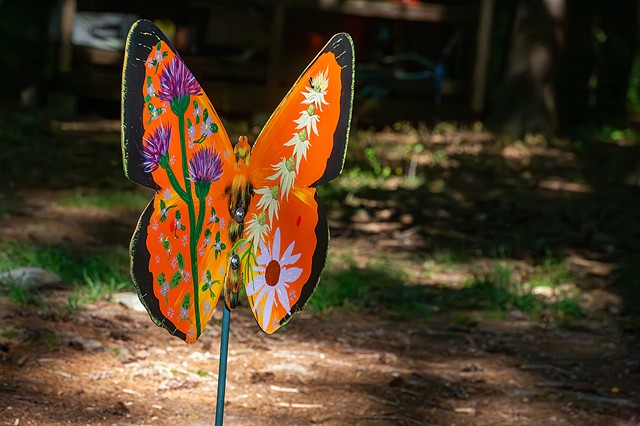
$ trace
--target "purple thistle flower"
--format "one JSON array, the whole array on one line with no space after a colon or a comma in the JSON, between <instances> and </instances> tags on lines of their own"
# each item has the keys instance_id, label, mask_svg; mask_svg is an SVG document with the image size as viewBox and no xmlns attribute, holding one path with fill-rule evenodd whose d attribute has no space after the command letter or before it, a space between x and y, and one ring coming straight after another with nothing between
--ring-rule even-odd
<instances>
[{"instance_id":1,"label":"purple thistle flower","mask_svg":"<svg viewBox=\"0 0 640 426\"><path fill-rule=\"evenodd\" d=\"M159 96L161 100L171 102L177 99L185 97L187 95L194 95L198 96L202 94L201 86L179 57L175 56L172 60L170 64L164 68L160 77L160 89Z\"/></svg>"},{"instance_id":2,"label":"purple thistle flower","mask_svg":"<svg viewBox=\"0 0 640 426\"><path fill-rule=\"evenodd\" d=\"M145 143L142 150L142 154L145 160L143 163L145 172L150 173L157 169L162 157L166 157L169 147L171 136L171 127L169 124L166 128L164 125L160 124L154 133L149 136L144 138Z\"/></svg>"},{"instance_id":3,"label":"purple thistle flower","mask_svg":"<svg viewBox=\"0 0 640 426\"><path fill-rule=\"evenodd\" d=\"M196 182L203 182L210 183L218 181L222 174L222 164L219 153L218 155L213 148L204 148L197 151L192 157L189 163L189 180Z\"/></svg>"}]
</instances>

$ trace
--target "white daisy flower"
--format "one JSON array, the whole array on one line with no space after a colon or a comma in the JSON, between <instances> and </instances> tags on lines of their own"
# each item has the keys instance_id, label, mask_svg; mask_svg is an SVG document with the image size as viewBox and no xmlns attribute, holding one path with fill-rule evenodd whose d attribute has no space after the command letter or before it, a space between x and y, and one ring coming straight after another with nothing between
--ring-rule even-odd
<instances>
[{"instance_id":1,"label":"white daisy flower","mask_svg":"<svg viewBox=\"0 0 640 426\"><path fill-rule=\"evenodd\" d=\"M284 253L280 254L280 229L276 228L272 246L268 247L264 242L260 241L260 254L257 258L258 266L252 267L258 274L246 286L247 295L255 298L253 302L253 311L257 311L264 300L264 306L262 312L262 328L266 331L272 323L271 318L274 306L280 305L290 315L291 307L288 292L289 284L294 282L301 276L302 268L292 266L299 260L301 254L293 254L295 240L288 246Z\"/></svg>"},{"instance_id":2,"label":"white daisy flower","mask_svg":"<svg viewBox=\"0 0 640 426\"><path fill-rule=\"evenodd\" d=\"M309 107L300 113L300 117L293 121L297 124L296 129L305 129L308 135L313 131L317 137L318 133L317 124L320 119L319 115L315 115L315 109L314 105L309 105Z\"/></svg>"},{"instance_id":3,"label":"white daisy flower","mask_svg":"<svg viewBox=\"0 0 640 426\"><path fill-rule=\"evenodd\" d=\"M306 153L308 149L311 145L308 139L306 129L302 129L299 133L293 133L293 137L289 141L284 144L284 146L294 146L294 154L296 162L296 170L299 170L300 163L302 158L306 159Z\"/></svg>"},{"instance_id":4,"label":"white daisy flower","mask_svg":"<svg viewBox=\"0 0 640 426\"><path fill-rule=\"evenodd\" d=\"M286 159L283 157L281 161L277 164L272 166L273 170L277 171L273 175L268 177L267 179L272 180L280 179L280 184L281 192L280 197L286 196L287 200L289 192L293 186L296 175L294 167L294 161L293 157Z\"/></svg>"},{"instance_id":5,"label":"white daisy flower","mask_svg":"<svg viewBox=\"0 0 640 426\"><path fill-rule=\"evenodd\" d=\"M271 188L265 186L265 187L256 190L255 192L261 196L257 203L257 207L262 209L266 211L269 216L269 222L272 223L274 212L277 220L278 218L279 203L278 198L279 188L277 185Z\"/></svg>"},{"instance_id":6,"label":"white daisy flower","mask_svg":"<svg viewBox=\"0 0 640 426\"><path fill-rule=\"evenodd\" d=\"M324 98L327 92L329 82L328 77L328 67L324 72L320 72L314 77L310 77L310 86L306 86L306 92L302 92L306 99L301 103L306 104L312 104L322 112L322 105L328 105L328 102Z\"/></svg>"},{"instance_id":7,"label":"white daisy flower","mask_svg":"<svg viewBox=\"0 0 640 426\"><path fill-rule=\"evenodd\" d=\"M263 211L257 215L253 214L253 218L247 222L246 234L248 234L248 237L252 242L254 248L258 247L260 242L262 242L264 235L269 233L270 229L270 225L266 223L266 215Z\"/></svg>"}]
</instances>

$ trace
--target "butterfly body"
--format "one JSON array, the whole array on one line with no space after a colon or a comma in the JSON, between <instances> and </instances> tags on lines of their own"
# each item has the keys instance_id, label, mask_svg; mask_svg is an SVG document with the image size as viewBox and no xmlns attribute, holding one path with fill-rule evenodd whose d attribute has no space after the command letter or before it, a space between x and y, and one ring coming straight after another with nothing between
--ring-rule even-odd
<instances>
[{"instance_id":1,"label":"butterfly body","mask_svg":"<svg viewBox=\"0 0 640 426\"><path fill-rule=\"evenodd\" d=\"M245 287L254 317L264 332L271 333L286 323L308 300L316 286L325 261L329 235L326 218L315 187L334 178L341 171L347 143L353 95L353 46L347 34L335 35L293 86L253 144L244 136L232 145L211 102L166 37L149 21L139 21L132 29L128 39L123 82L123 155L126 174L132 181L156 189L156 194L141 217L131 243L133 280L141 300L156 323L190 343L200 336L221 295L229 309L237 307L241 286Z\"/></svg>"}]
</instances>

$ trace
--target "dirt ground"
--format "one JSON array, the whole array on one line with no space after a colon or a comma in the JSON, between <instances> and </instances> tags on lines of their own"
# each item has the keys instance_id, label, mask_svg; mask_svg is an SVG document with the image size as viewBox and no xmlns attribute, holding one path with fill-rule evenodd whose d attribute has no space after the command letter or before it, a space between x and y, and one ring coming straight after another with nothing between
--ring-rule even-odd
<instances>
[{"instance_id":1,"label":"dirt ground","mask_svg":"<svg viewBox=\"0 0 640 426\"><path fill-rule=\"evenodd\" d=\"M381 309L342 309L319 316L308 310L296 315L284 331L268 336L260 332L245 304L232 314L224 424L233 425L586 425L640 425L640 351L637 328L620 315L620 299L599 284L584 294L604 306L601 313L561 327L533 320L517 311L511 312L506 319L494 319L470 309L465 321L446 309L434 310L427 319ZM43 293L44 304L23 309L0 297L0 425L195 425L214 424L221 315L219 311L196 344L188 345L152 324L147 314L131 303L131 294L117 294L113 300L91 303L72 313L63 309L70 290L58 289ZM391 187L383 200L381 191L361 191L346 197L344 209L330 219L334 231L330 248L334 255L349 253L358 260L376 253L398 262L425 263L415 252L433 250L429 245L465 231L478 246L479 254L492 238L508 241L509 232L499 235L500 227L519 226L536 236L553 232L557 210L574 211L559 198L553 208L531 196L566 183L549 159L562 161L562 153L539 154L549 175L510 191L498 173L474 183L486 199L475 198L473 210L458 199L455 188L443 195L432 175L427 186L429 197ZM62 241L91 249L96 246L125 243L137 218L137 211L79 208L58 203L65 191L27 189L4 195L7 206L0 227L0 235L8 240ZM428 274L416 267L415 283L456 286L469 272L463 269ZM481 153L468 151L469 145L459 144L460 152L449 151L448 161L479 157ZM497 149L508 160L511 153L519 159L540 148L511 147L518 152ZM586 245L567 230L564 246L568 252L581 253L570 246ZM440 176L450 184L469 185L467 177L445 172ZM637 244L619 229L618 244ZM586 219L576 224L568 213L568 229L591 223ZM515 197L530 190L529 205ZM596 246L605 232L598 227L593 238ZM501 217L512 217L507 226ZM515 250L514 257L527 258ZM613 204L605 197L602 205Z\"/></svg>"},{"instance_id":2,"label":"dirt ground","mask_svg":"<svg viewBox=\"0 0 640 426\"><path fill-rule=\"evenodd\" d=\"M445 313L426 323L393 316L344 311L322 318L303 313L284 332L269 337L260 332L245 306L232 314L225 420L230 425L316 424L339 425L509 425L640 425L638 340L623 337L615 327L567 330L545 329L517 318L493 323L479 323L472 327L454 326ZM153 325L145 314L120 303L98 302L72 314L25 310L3 303L0 316L3 330L15 330L1 341L0 424L189 425L212 424L214 419L220 322L212 323L198 342L189 346ZM49 302L64 301L64 291L51 293Z\"/></svg>"}]
</instances>

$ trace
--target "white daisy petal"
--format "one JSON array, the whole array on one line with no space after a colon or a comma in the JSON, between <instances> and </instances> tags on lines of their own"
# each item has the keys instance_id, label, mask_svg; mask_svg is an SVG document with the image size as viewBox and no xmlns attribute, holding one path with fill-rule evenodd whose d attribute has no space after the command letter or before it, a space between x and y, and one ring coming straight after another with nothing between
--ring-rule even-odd
<instances>
[{"instance_id":1,"label":"white daisy petal","mask_svg":"<svg viewBox=\"0 0 640 426\"><path fill-rule=\"evenodd\" d=\"M284 281L288 283L295 282L300 276L302 272L302 269L297 267L294 267L290 268L283 268L281 271L281 277L282 275Z\"/></svg>"},{"instance_id":2,"label":"white daisy petal","mask_svg":"<svg viewBox=\"0 0 640 426\"><path fill-rule=\"evenodd\" d=\"M276 288L276 293L279 301L288 314L290 314L291 309L289 299L287 292L287 288L284 286L279 286L277 287Z\"/></svg>"},{"instance_id":3,"label":"white daisy petal","mask_svg":"<svg viewBox=\"0 0 640 426\"><path fill-rule=\"evenodd\" d=\"M264 310L262 320L262 326L264 330L268 330L267 329L271 315L274 302L274 292L272 291L268 291L268 293L264 308Z\"/></svg>"},{"instance_id":4,"label":"white daisy petal","mask_svg":"<svg viewBox=\"0 0 640 426\"><path fill-rule=\"evenodd\" d=\"M247 296L252 296L258 291L263 288L264 288L265 284L266 284L265 275L258 275L254 277L254 279L247 284L246 289Z\"/></svg>"}]
</instances>

